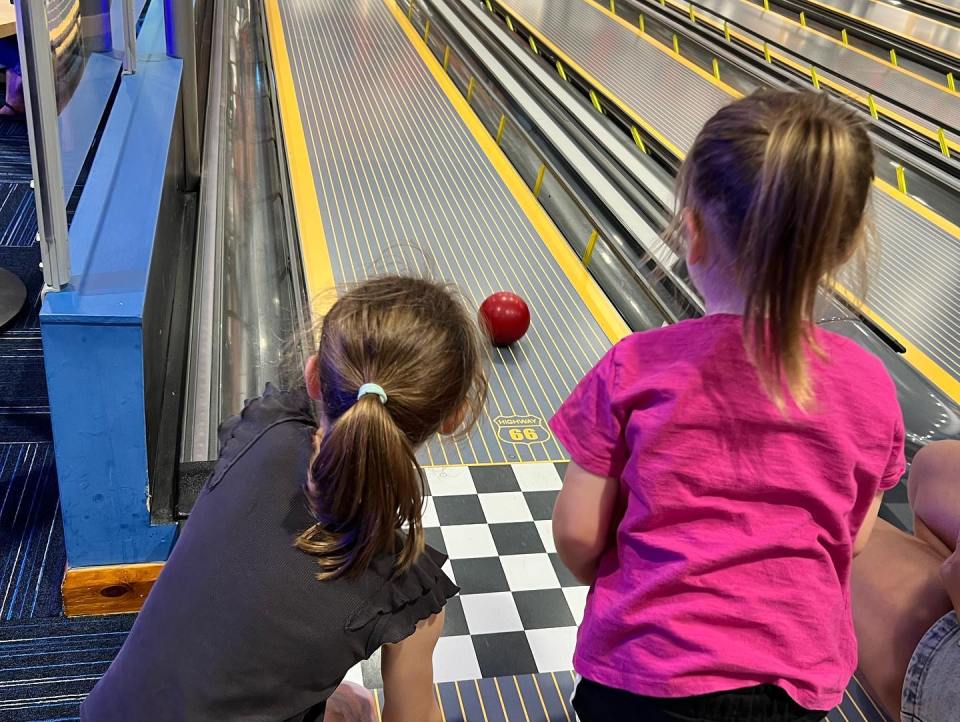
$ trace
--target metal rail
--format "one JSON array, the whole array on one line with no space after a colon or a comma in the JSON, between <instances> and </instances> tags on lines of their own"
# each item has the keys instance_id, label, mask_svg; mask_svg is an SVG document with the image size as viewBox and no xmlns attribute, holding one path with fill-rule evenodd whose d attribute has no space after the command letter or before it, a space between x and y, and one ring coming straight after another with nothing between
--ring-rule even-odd
<instances>
[{"instance_id":1,"label":"metal rail","mask_svg":"<svg viewBox=\"0 0 960 722\"><path fill-rule=\"evenodd\" d=\"M474 72L471 99L474 103L481 92L501 105L502 112L495 131L507 155L516 164L517 144L501 142L508 131L516 136L539 169L533 183L534 194L539 198L548 172L591 229L589 236L572 244L633 329L648 328L678 319L677 301L666 302L649 273L641 267L655 254L677 257L661 243L657 221L643 216L611 180L613 169L573 140L570 128L550 112L557 102L531 81L536 73L539 83L556 82L532 64L525 66L529 74L510 72L516 62L523 64L522 56L510 56L510 48L496 43L484 43L480 33L500 32L489 18L472 6L426 0L427 13L420 15L418 6L411 15L412 22L425 24L428 15L437 45L433 48L438 58L450 57L448 37L456 38L457 50ZM700 309L698 300L679 278L671 277L674 290L682 290L682 305ZM663 185L662 179L637 163L634 168L652 183ZM553 218L563 232L564 218ZM592 112L582 105L578 110L583 115ZM552 204L545 201L545 207L550 214ZM651 211L656 215L663 213L659 208Z\"/></svg>"},{"instance_id":2,"label":"metal rail","mask_svg":"<svg viewBox=\"0 0 960 722\"><path fill-rule=\"evenodd\" d=\"M219 0L215 10L205 142L193 294L194 299L186 381L181 460L200 463L217 457L217 429L222 420L236 413L246 400L259 395L268 381L287 386L302 366L291 341L306 324L305 309L295 288L303 285L299 259L291 259L274 121L258 0Z\"/></svg>"},{"instance_id":3,"label":"metal rail","mask_svg":"<svg viewBox=\"0 0 960 722\"><path fill-rule=\"evenodd\" d=\"M199 103L197 75L196 24L193 0L164 0L167 52L169 56L182 59L183 65L181 84L181 111L182 115L184 163L183 168L183 186L186 191L196 190L200 179L201 157L201 140L199 122Z\"/></svg>"},{"instance_id":4,"label":"metal rail","mask_svg":"<svg viewBox=\"0 0 960 722\"><path fill-rule=\"evenodd\" d=\"M70 282L71 275L63 176L59 135L56 89L45 2L16 2L16 7L23 86L30 143L31 160L41 254L45 286L51 290L59 290Z\"/></svg>"},{"instance_id":5,"label":"metal rail","mask_svg":"<svg viewBox=\"0 0 960 722\"><path fill-rule=\"evenodd\" d=\"M126 74L132 74L136 72L137 57L136 50L136 26L137 20L135 6L135 0L122 0L123 39L124 43L123 60L123 72Z\"/></svg>"}]
</instances>

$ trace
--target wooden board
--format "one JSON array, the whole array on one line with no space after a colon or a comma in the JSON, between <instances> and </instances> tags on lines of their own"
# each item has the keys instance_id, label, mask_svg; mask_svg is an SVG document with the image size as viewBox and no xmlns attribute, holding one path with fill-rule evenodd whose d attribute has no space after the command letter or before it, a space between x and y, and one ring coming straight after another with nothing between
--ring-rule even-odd
<instances>
[{"instance_id":1,"label":"wooden board","mask_svg":"<svg viewBox=\"0 0 960 722\"><path fill-rule=\"evenodd\" d=\"M5 37L16 35L16 13L14 4L6 0L0 0L0 38Z\"/></svg>"},{"instance_id":2,"label":"wooden board","mask_svg":"<svg viewBox=\"0 0 960 722\"><path fill-rule=\"evenodd\" d=\"M137 564L71 568L67 568L62 587L62 593L65 615L69 617L129 613L139 611L163 567L162 563Z\"/></svg>"}]
</instances>

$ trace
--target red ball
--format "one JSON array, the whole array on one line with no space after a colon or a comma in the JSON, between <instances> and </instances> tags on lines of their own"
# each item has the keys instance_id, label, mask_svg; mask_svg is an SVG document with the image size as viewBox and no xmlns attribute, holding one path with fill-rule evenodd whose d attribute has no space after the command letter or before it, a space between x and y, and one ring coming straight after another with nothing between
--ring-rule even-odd
<instances>
[{"instance_id":1,"label":"red ball","mask_svg":"<svg viewBox=\"0 0 960 722\"><path fill-rule=\"evenodd\" d=\"M480 326L486 330L494 346L505 346L515 343L526 333L530 323L530 313L526 302L516 294L509 292L498 292L488 297L480 306L479 315Z\"/></svg>"}]
</instances>

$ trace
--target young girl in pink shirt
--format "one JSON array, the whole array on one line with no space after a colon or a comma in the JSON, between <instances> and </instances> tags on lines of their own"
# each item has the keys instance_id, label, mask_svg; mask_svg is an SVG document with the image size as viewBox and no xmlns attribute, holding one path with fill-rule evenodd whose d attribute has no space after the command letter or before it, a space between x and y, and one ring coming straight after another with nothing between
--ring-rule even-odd
<instances>
[{"instance_id":1,"label":"young girl in pink shirt","mask_svg":"<svg viewBox=\"0 0 960 722\"><path fill-rule=\"evenodd\" d=\"M573 701L582 722L605 720L819 720L840 701L858 661L849 594L852 559L866 544L884 491L897 483L904 471L902 419L892 383L880 361L849 340L818 328L814 323L817 292L863 248L867 226L866 209L873 176L873 151L864 125L852 111L820 94L764 91L721 109L702 129L679 174L676 231L683 236L690 275L707 304L705 317L630 336L615 346L581 382L550 423L572 459L552 520L558 553L573 573L591 587L573 661L582 678Z\"/></svg>"}]
</instances>

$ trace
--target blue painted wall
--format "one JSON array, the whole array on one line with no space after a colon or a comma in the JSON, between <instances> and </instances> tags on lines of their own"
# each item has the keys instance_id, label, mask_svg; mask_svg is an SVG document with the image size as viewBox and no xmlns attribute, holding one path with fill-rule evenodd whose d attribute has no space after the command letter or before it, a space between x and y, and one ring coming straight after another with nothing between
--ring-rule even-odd
<instances>
[{"instance_id":1,"label":"blue painted wall","mask_svg":"<svg viewBox=\"0 0 960 722\"><path fill-rule=\"evenodd\" d=\"M152 2L138 38L138 73L123 78L69 233L73 277L69 287L46 297L40 314L68 560L71 567L166 560L175 539L176 524L151 526L149 515L149 487L144 403L143 308L176 113L182 63L165 55L162 2Z\"/></svg>"}]
</instances>

